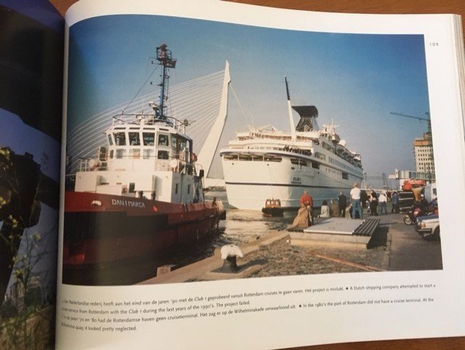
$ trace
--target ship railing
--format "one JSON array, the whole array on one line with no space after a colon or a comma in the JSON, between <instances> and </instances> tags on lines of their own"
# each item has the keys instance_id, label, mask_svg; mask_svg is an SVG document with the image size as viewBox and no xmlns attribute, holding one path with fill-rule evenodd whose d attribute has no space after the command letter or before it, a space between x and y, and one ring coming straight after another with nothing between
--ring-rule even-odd
<instances>
[{"instance_id":1,"label":"ship railing","mask_svg":"<svg viewBox=\"0 0 465 350\"><path fill-rule=\"evenodd\" d=\"M144 125L153 125L157 123L162 122L167 124L177 129L179 129L183 124L183 122L178 120L174 117L166 116L165 119L157 118L154 113L122 113L113 116L112 119L113 120L112 125L114 126L128 124L139 125L143 122Z\"/></svg>"},{"instance_id":2,"label":"ship railing","mask_svg":"<svg viewBox=\"0 0 465 350\"><path fill-rule=\"evenodd\" d=\"M295 154L300 154L308 156L310 156L312 155L312 151L310 150L302 149L298 148L294 148L286 146L281 150L288 152L297 153Z\"/></svg>"}]
</instances>

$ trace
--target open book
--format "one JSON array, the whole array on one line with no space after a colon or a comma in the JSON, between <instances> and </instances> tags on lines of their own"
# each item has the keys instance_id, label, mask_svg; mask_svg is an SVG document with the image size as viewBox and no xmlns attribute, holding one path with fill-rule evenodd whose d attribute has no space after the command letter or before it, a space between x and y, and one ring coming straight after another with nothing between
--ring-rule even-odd
<instances>
[{"instance_id":1,"label":"open book","mask_svg":"<svg viewBox=\"0 0 465 350\"><path fill-rule=\"evenodd\" d=\"M354 341L465 335L465 278L463 213L465 209L464 128L464 59L460 17L452 15L366 15L317 13L266 8L209 0L160 2L103 0L78 2L67 12L65 28L45 3L32 13L26 2L0 7L1 34L0 73L0 267L2 348L51 347L51 325L56 315L56 349L186 349L262 349Z\"/></svg>"}]
</instances>

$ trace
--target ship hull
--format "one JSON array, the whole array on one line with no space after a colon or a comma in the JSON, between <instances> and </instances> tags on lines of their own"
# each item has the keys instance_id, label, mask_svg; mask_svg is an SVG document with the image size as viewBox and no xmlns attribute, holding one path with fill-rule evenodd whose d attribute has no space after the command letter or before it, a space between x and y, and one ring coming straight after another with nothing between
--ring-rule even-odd
<instances>
[{"instance_id":1,"label":"ship hull","mask_svg":"<svg viewBox=\"0 0 465 350\"><path fill-rule=\"evenodd\" d=\"M320 206L323 200L336 199L341 191L347 195L355 182L360 183L362 179L362 171L346 172L343 179L341 170L320 164L318 169L311 167L311 160L307 161L308 166L292 164L291 158L281 154L281 162L251 161L227 160L223 157L223 166L228 202L231 206L241 209L261 210L266 200L272 198L280 200L283 208L298 208L300 199L305 189L313 197L315 206Z\"/></svg>"},{"instance_id":2,"label":"ship hull","mask_svg":"<svg viewBox=\"0 0 465 350\"><path fill-rule=\"evenodd\" d=\"M68 192L66 196L65 211L63 262L63 283L76 283L75 276L80 274L75 271L98 271L112 268L130 261L143 259L154 262L179 248L183 248L194 242L204 239L215 233L222 212L210 203L178 204L136 198L81 192ZM91 280L91 284L102 284L91 277L87 276L86 280Z\"/></svg>"}]
</instances>

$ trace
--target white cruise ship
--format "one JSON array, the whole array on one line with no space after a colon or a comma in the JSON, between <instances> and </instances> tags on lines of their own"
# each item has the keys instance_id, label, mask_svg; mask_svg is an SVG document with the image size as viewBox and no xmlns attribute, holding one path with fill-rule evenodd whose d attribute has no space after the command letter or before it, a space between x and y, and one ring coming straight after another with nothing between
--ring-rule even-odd
<instances>
[{"instance_id":1,"label":"white cruise ship","mask_svg":"<svg viewBox=\"0 0 465 350\"><path fill-rule=\"evenodd\" d=\"M317 123L318 111L315 106L292 106L286 79L290 127L292 132L280 131L273 127L251 128L245 132L238 132L236 138L228 143L228 147L220 151L228 200L229 204L237 208L259 210L264 206L266 199L280 199L282 207L289 208L299 207L299 201L305 189L311 194L317 207L324 200L335 199L341 190L347 195L354 183L361 183L363 176L363 172L360 154L349 150L345 140L340 139L333 124L319 128ZM295 128L291 110L299 113L300 119Z\"/></svg>"}]
</instances>

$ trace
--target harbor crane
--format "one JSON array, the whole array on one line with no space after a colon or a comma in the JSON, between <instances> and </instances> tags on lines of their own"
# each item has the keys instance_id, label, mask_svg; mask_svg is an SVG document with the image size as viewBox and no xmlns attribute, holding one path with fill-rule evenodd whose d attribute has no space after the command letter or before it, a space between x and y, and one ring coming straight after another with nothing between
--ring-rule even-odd
<instances>
[{"instance_id":1,"label":"harbor crane","mask_svg":"<svg viewBox=\"0 0 465 350\"><path fill-rule=\"evenodd\" d=\"M425 112L426 118L424 117L415 116L401 113L394 112L390 112L391 115L393 115L407 118L414 119L421 121L425 121L428 123L427 126L427 132L430 133L431 133L431 121L429 112Z\"/></svg>"},{"instance_id":2,"label":"harbor crane","mask_svg":"<svg viewBox=\"0 0 465 350\"><path fill-rule=\"evenodd\" d=\"M427 181L431 182L432 173L434 177L434 155L431 138L432 137L431 128L431 121L429 112L425 112L426 118L417 116L394 112L390 112L391 115L393 115L427 122L427 134L429 134L429 144L430 148L427 154L430 160L431 164L427 164L423 163L423 167L427 167L426 171L424 168L420 171L419 170L418 160L416 158L417 168L417 172L427 172ZM414 144L415 152L415 158L419 157L418 156L416 151L417 147L416 143Z\"/></svg>"}]
</instances>

